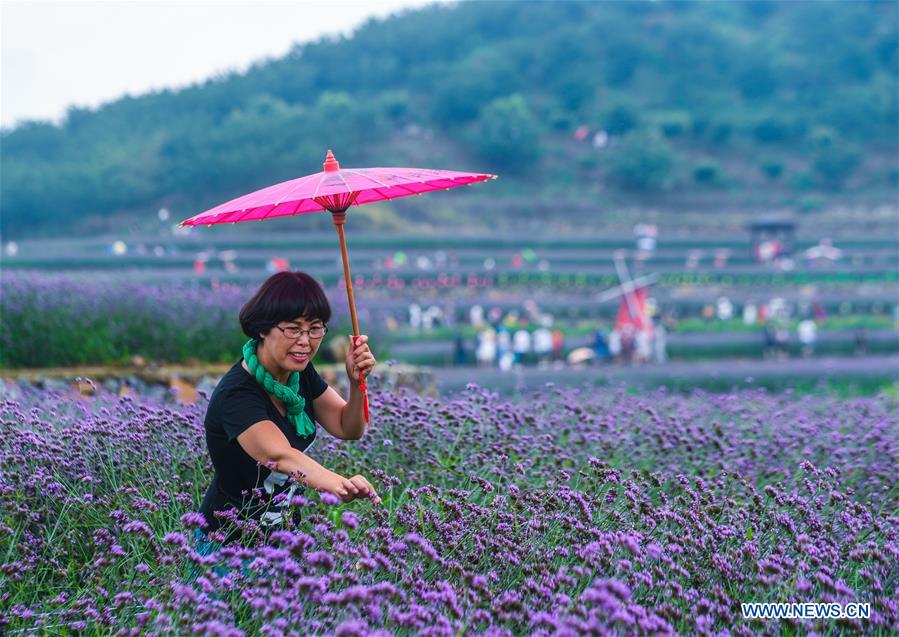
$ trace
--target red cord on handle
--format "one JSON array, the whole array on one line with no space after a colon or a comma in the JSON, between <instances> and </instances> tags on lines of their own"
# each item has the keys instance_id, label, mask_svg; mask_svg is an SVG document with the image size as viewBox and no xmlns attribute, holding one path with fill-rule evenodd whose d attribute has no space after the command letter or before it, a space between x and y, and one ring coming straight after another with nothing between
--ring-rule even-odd
<instances>
[{"instance_id":1,"label":"red cord on handle","mask_svg":"<svg viewBox=\"0 0 899 637\"><path fill-rule=\"evenodd\" d=\"M364 375L360 374L360 378L359 387L363 394L363 404L364 420L367 426L370 421L369 404L367 392L367 387L364 379Z\"/></svg>"},{"instance_id":2,"label":"red cord on handle","mask_svg":"<svg viewBox=\"0 0 899 637\"><path fill-rule=\"evenodd\" d=\"M359 372L359 383L358 385L363 394L363 410L364 420L367 426L370 422L369 404L367 392L367 386L365 382L365 377L361 370ZM357 340L360 336L353 336L353 344L354 350L357 345Z\"/></svg>"}]
</instances>

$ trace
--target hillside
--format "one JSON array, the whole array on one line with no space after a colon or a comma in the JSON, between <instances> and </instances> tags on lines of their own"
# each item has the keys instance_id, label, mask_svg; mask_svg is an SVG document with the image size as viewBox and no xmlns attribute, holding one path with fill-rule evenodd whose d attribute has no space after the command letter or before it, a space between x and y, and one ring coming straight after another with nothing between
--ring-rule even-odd
<instances>
[{"instance_id":1,"label":"hillside","mask_svg":"<svg viewBox=\"0 0 899 637\"><path fill-rule=\"evenodd\" d=\"M548 3L465 2L424 8L365 24L351 36L297 46L288 56L188 88L120 99L95 110L71 109L61 126L34 121L3 132L0 142L0 230L4 237L73 234L156 223L156 209L166 205L178 220L249 190L318 170L326 148L333 148L343 165L412 165L496 172L502 180L439 198L394 204L425 226L445 227L482 216L486 207L500 220L522 216L596 218L596 212L662 209L697 211L790 209L810 214L840 206L894 206L897 177L897 7L891 2ZM396 213L390 205L359 219L369 229L390 228ZM323 215L309 225L322 227L330 221Z\"/></svg>"}]
</instances>

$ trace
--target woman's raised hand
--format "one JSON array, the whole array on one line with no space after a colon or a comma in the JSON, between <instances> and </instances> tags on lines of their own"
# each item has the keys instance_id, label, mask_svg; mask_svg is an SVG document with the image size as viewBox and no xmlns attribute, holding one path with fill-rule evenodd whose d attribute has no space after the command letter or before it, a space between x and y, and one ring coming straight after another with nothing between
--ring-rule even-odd
<instances>
[{"instance_id":1,"label":"woman's raised hand","mask_svg":"<svg viewBox=\"0 0 899 637\"><path fill-rule=\"evenodd\" d=\"M351 346L348 350L346 358L346 369L348 376L352 382L358 384L360 380L360 373L366 377L370 374L376 363L376 360L371 351L367 343L368 338L366 334L358 336L351 336Z\"/></svg>"}]
</instances>

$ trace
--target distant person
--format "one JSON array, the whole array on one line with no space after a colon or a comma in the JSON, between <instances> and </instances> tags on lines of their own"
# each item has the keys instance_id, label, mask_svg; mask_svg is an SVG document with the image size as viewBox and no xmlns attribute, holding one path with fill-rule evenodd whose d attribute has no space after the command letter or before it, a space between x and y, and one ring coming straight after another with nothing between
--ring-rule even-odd
<instances>
[{"instance_id":1,"label":"distant person","mask_svg":"<svg viewBox=\"0 0 899 637\"><path fill-rule=\"evenodd\" d=\"M531 349L531 334L526 329L522 328L514 332L513 341L513 345L514 361L516 365L525 365Z\"/></svg>"},{"instance_id":2,"label":"distant person","mask_svg":"<svg viewBox=\"0 0 899 637\"><path fill-rule=\"evenodd\" d=\"M609 355L609 349L606 337L604 331L601 329L597 329L593 335L593 343L592 347L595 354L595 358L594 360L597 364L601 364L605 362Z\"/></svg>"},{"instance_id":3,"label":"distant person","mask_svg":"<svg viewBox=\"0 0 899 637\"><path fill-rule=\"evenodd\" d=\"M662 322L655 326L653 341L653 356L654 362L661 364L667 362L667 330Z\"/></svg>"},{"instance_id":4,"label":"distant person","mask_svg":"<svg viewBox=\"0 0 899 637\"><path fill-rule=\"evenodd\" d=\"M636 362L642 364L650 361L652 353L651 338L649 331L646 329L641 329L636 332L634 339L634 358Z\"/></svg>"},{"instance_id":5,"label":"distant person","mask_svg":"<svg viewBox=\"0 0 899 637\"><path fill-rule=\"evenodd\" d=\"M631 363L634 361L635 347L635 331L632 325L626 324L622 330L621 335L621 357L624 362Z\"/></svg>"},{"instance_id":6,"label":"distant person","mask_svg":"<svg viewBox=\"0 0 899 637\"><path fill-rule=\"evenodd\" d=\"M863 356L867 354L868 346L868 340L866 328L860 327L855 330L854 337L854 355L859 356Z\"/></svg>"},{"instance_id":7,"label":"distant person","mask_svg":"<svg viewBox=\"0 0 899 637\"><path fill-rule=\"evenodd\" d=\"M549 328L549 321L544 321L542 325L533 333L533 349L539 365L543 367L547 366L550 362L552 355L553 344L552 339L552 332Z\"/></svg>"},{"instance_id":8,"label":"distant person","mask_svg":"<svg viewBox=\"0 0 899 637\"><path fill-rule=\"evenodd\" d=\"M483 307L475 303L469 310L469 322L474 328L479 329L484 325L485 320Z\"/></svg>"},{"instance_id":9,"label":"distant person","mask_svg":"<svg viewBox=\"0 0 899 637\"><path fill-rule=\"evenodd\" d=\"M496 333L490 326L479 333L476 355L478 366L483 368L487 367L491 367L495 364L497 353L497 344Z\"/></svg>"},{"instance_id":10,"label":"distant person","mask_svg":"<svg viewBox=\"0 0 899 637\"><path fill-rule=\"evenodd\" d=\"M467 358L464 339L461 333L456 333L454 337L453 354L453 361L455 366L464 366Z\"/></svg>"},{"instance_id":11,"label":"distant person","mask_svg":"<svg viewBox=\"0 0 899 637\"><path fill-rule=\"evenodd\" d=\"M726 297L719 297L716 302L716 316L721 321L728 321L733 318L734 310L733 303Z\"/></svg>"},{"instance_id":12,"label":"distant person","mask_svg":"<svg viewBox=\"0 0 899 637\"><path fill-rule=\"evenodd\" d=\"M518 328L519 324L519 316L517 310L510 310L507 314L502 321L503 325L510 333L514 330Z\"/></svg>"},{"instance_id":13,"label":"distant person","mask_svg":"<svg viewBox=\"0 0 899 637\"><path fill-rule=\"evenodd\" d=\"M776 354L776 344L774 328L770 323L765 323L763 330L763 336L764 340L763 351L763 358L767 359L774 358Z\"/></svg>"},{"instance_id":14,"label":"distant person","mask_svg":"<svg viewBox=\"0 0 899 637\"><path fill-rule=\"evenodd\" d=\"M827 314L825 306L817 299L812 306L813 316L816 323L820 323L824 322L827 318Z\"/></svg>"},{"instance_id":15,"label":"distant person","mask_svg":"<svg viewBox=\"0 0 899 637\"><path fill-rule=\"evenodd\" d=\"M511 339L511 335L505 325L501 324L497 332L497 359L500 363L507 353L511 353L512 346Z\"/></svg>"},{"instance_id":16,"label":"distant person","mask_svg":"<svg viewBox=\"0 0 899 637\"><path fill-rule=\"evenodd\" d=\"M560 328L557 327L552 330L552 345L553 359L554 363L561 364L564 360L564 356L565 338L564 334Z\"/></svg>"},{"instance_id":17,"label":"distant person","mask_svg":"<svg viewBox=\"0 0 899 637\"><path fill-rule=\"evenodd\" d=\"M746 325L754 325L758 318L758 309L756 305L752 303L747 303L743 309L743 323Z\"/></svg>"},{"instance_id":18,"label":"distant person","mask_svg":"<svg viewBox=\"0 0 899 637\"><path fill-rule=\"evenodd\" d=\"M608 345L609 355L612 362L620 362L621 358L622 350L621 332L614 328L610 333L608 339Z\"/></svg>"},{"instance_id":19,"label":"distant person","mask_svg":"<svg viewBox=\"0 0 899 637\"><path fill-rule=\"evenodd\" d=\"M789 339L790 332L788 326L785 322L779 322L775 327L774 332L777 356L780 359L784 359L789 357Z\"/></svg>"},{"instance_id":20,"label":"distant person","mask_svg":"<svg viewBox=\"0 0 899 637\"><path fill-rule=\"evenodd\" d=\"M409 316L409 323L410 327L417 330L421 327L422 321L422 308L417 304L414 303L409 306L408 310Z\"/></svg>"},{"instance_id":21,"label":"distant person","mask_svg":"<svg viewBox=\"0 0 899 637\"><path fill-rule=\"evenodd\" d=\"M514 354L511 350L507 350L499 356L498 365L500 370L504 372L510 371L514 365Z\"/></svg>"},{"instance_id":22,"label":"distant person","mask_svg":"<svg viewBox=\"0 0 899 637\"><path fill-rule=\"evenodd\" d=\"M817 336L817 325L812 319L805 319L797 325L797 334L801 349L801 353L803 357L808 357L814 354L814 349Z\"/></svg>"}]
</instances>

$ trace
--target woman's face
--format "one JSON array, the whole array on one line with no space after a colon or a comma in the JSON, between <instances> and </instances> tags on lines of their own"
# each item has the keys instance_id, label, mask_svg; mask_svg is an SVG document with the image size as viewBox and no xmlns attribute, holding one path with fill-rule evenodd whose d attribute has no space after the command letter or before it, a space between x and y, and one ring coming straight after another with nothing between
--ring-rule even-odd
<instances>
[{"instance_id":1,"label":"woman's face","mask_svg":"<svg viewBox=\"0 0 899 637\"><path fill-rule=\"evenodd\" d=\"M268 360L287 372L304 370L317 351L321 344L324 334L324 323L319 319L309 319L301 317L290 321L284 321L273 327L263 339L262 344L266 352Z\"/></svg>"}]
</instances>

